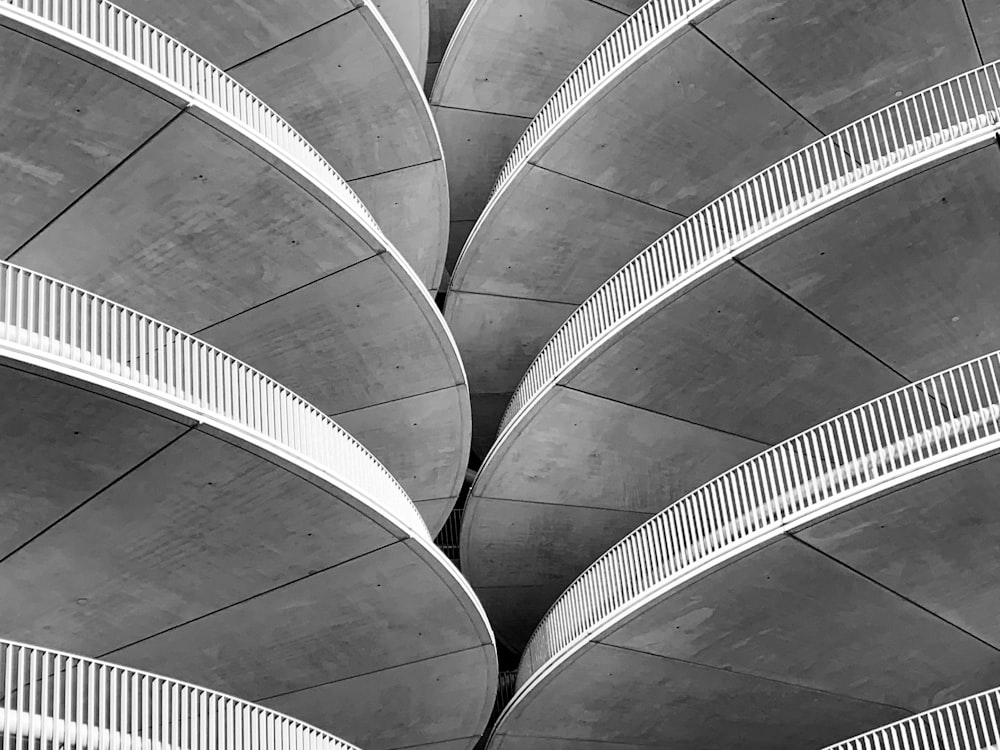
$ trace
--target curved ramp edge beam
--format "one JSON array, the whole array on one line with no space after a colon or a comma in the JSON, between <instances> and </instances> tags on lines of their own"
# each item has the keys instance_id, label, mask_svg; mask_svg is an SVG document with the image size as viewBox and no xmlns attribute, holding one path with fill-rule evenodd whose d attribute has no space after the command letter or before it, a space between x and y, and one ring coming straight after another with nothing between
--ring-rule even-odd
<instances>
[{"instance_id":1,"label":"curved ramp edge beam","mask_svg":"<svg viewBox=\"0 0 1000 750\"><path fill-rule=\"evenodd\" d=\"M980 748L987 750L1000 746L1000 688L986 691L904 719L830 746L825 750L868 750L875 747L881 750L963 750L967 748Z\"/></svg>"},{"instance_id":2,"label":"curved ramp edge beam","mask_svg":"<svg viewBox=\"0 0 1000 750\"><path fill-rule=\"evenodd\" d=\"M698 211L645 249L601 286L560 327L536 357L507 406L492 454L546 390L573 372L585 359L693 282L714 272L718 267L859 194L994 137L1000 130L1000 62L995 61L901 100L819 140L761 172Z\"/></svg>"},{"instance_id":3,"label":"curved ramp edge beam","mask_svg":"<svg viewBox=\"0 0 1000 750\"><path fill-rule=\"evenodd\" d=\"M0 671L3 681L3 707L0 711L0 730L6 747L10 738L18 745L39 743L53 747L84 746L100 750L150 748L157 750L186 750L211 746L226 750L250 746L276 750L294 750L303 746L323 750L358 750L355 746L328 733L283 714L216 691L118 665L0 639Z\"/></svg>"},{"instance_id":4,"label":"curved ramp edge beam","mask_svg":"<svg viewBox=\"0 0 1000 750\"><path fill-rule=\"evenodd\" d=\"M535 687L555 673L574 651L695 577L787 533L904 483L1000 449L1000 352L994 352L893 391L812 428L761 453L695 490L630 533L588 568L559 598L533 633L519 667L516 693L497 726Z\"/></svg>"}]
</instances>

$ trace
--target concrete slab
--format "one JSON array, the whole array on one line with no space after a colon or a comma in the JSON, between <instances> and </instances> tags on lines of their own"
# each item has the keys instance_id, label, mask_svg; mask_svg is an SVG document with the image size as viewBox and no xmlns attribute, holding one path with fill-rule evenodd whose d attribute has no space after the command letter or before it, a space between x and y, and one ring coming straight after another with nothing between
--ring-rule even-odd
<instances>
[{"instance_id":1,"label":"concrete slab","mask_svg":"<svg viewBox=\"0 0 1000 750\"><path fill-rule=\"evenodd\" d=\"M598 644L591 647L546 685L545 690L528 696L523 707L518 707L498 726L491 746L511 750L535 747L529 739L523 745L517 737L543 737L567 741L602 742L602 746L629 745L716 750L731 748L819 747L908 715L905 710L797 687L787 684Z\"/></svg>"},{"instance_id":2,"label":"concrete slab","mask_svg":"<svg viewBox=\"0 0 1000 750\"><path fill-rule=\"evenodd\" d=\"M473 255L463 258L452 279L452 290L500 295L522 299L580 304L612 274L634 257L637 248L649 245L681 221L684 217L539 167L529 167L524 171L516 190L505 196L503 206L484 214L467 243ZM512 391L517 383L508 383Z\"/></svg>"},{"instance_id":3,"label":"concrete slab","mask_svg":"<svg viewBox=\"0 0 1000 750\"><path fill-rule=\"evenodd\" d=\"M183 433L187 426L164 417L96 395L8 367L0 367L0 453L3 457L3 491L0 495L0 514L4 519L0 532L0 559L4 559L47 527L92 497Z\"/></svg>"},{"instance_id":4,"label":"concrete slab","mask_svg":"<svg viewBox=\"0 0 1000 750\"><path fill-rule=\"evenodd\" d=\"M83 65L69 54L0 25L0 67L4 72L0 126L4 144L0 148L0 203L3 219L0 223L0 257L7 257L61 212L176 114L176 108L141 88L94 66ZM75 117L53 117L52 112L74 113ZM120 118L122 111L130 112L130 118Z\"/></svg>"},{"instance_id":5,"label":"concrete slab","mask_svg":"<svg viewBox=\"0 0 1000 750\"><path fill-rule=\"evenodd\" d=\"M689 29L616 85L596 103L586 108L572 126L561 132L535 161L544 167L687 216L733 186L823 135L697 31Z\"/></svg>"},{"instance_id":6,"label":"concrete slab","mask_svg":"<svg viewBox=\"0 0 1000 750\"><path fill-rule=\"evenodd\" d=\"M497 618L502 618L507 624L503 631L497 633L498 642L503 643L511 653L520 653L528 641L539 619L538 612L543 611L567 588L563 582L534 586L517 586L477 587L476 592L493 624Z\"/></svg>"},{"instance_id":7,"label":"concrete slab","mask_svg":"<svg viewBox=\"0 0 1000 750\"><path fill-rule=\"evenodd\" d=\"M898 490L796 533L795 535L835 559L994 646L1000 646L1000 631L996 614L996 593L1000 584L1000 573L995 564L995 549L1000 527L994 496L1000 458L995 455Z\"/></svg>"},{"instance_id":8,"label":"concrete slab","mask_svg":"<svg viewBox=\"0 0 1000 750\"><path fill-rule=\"evenodd\" d=\"M725 5L697 26L709 38L824 132L829 132L888 104L895 96L905 96L990 61L993 57L980 60L962 1L900 0L879 1L851 0L831 6L821 0L780 0L762 5L752 0L737 0Z\"/></svg>"},{"instance_id":9,"label":"concrete slab","mask_svg":"<svg viewBox=\"0 0 1000 750\"><path fill-rule=\"evenodd\" d=\"M486 703L492 704L493 694L487 694L487 686L471 678L485 667L483 649L469 649L417 664L404 665L382 672L336 682L305 691L263 700L264 705L294 715L312 723L326 725L342 724L342 736L351 738L363 748L374 750L388 750L413 746L436 748L440 750L469 750L478 738L454 739L474 723ZM423 687L430 675L449 683L446 689L427 691ZM366 699L372 707L375 719L365 717L352 708ZM456 679L455 675L470 675L464 683ZM387 683L393 686L390 692L383 688Z\"/></svg>"},{"instance_id":10,"label":"concrete slab","mask_svg":"<svg viewBox=\"0 0 1000 750\"><path fill-rule=\"evenodd\" d=\"M842 411L905 384L905 380L881 362L737 264L733 264L634 326L565 379L571 387L769 444L788 437Z\"/></svg>"},{"instance_id":11,"label":"concrete slab","mask_svg":"<svg viewBox=\"0 0 1000 750\"><path fill-rule=\"evenodd\" d=\"M484 460L493 444L501 421L512 396L512 392L498 394L477 394L470 398L472 411L477 416L473 421L473 428L472 449L480 460Z\"/></svg>"},{"instance_id":12,"label":"concrete slab","mask_svg":"<svg viewBox=\"0 0 1000 750\"><path fill-rule=\"evenodd\" d=\"M996 262L1000 221L992 208L1000 199L1000 153L995 144L934 167L845 206L757 252L745 264L783 290L802 305L908 377L921 377L1000 347L1000 311L992 291L1000 280L1000 267Z\"/></svg>"},{"instance_id":13,"label":"concrete slab","mask_svg":"<svg viewBox=\"0 0 1000 750\"><path fill-rule=\"evenodd\" d=\"M796 540L785 537L674 592L615 631L600 637L601 642L684 661L874 702L919 711L986 689L1000 674L1000 652L905 598Z\"/></svg>"},{"instance_id":14,"label":"concrete slab","mask_svg":"<svg viewBox=\"0 0 1000 750\"><path fill-rule=\"evenodd\" d=\"M428 55L428 66L424 81L424 86L426 94L429 99L438 70L448 44L470 0L429 0L430 32Z\"/></svg>"},{"instance_id":15,"label":"concrete slab","mask_svg":"<svg viewBox=\"0 0 1000 750\"><path fill-rule=\"evenodd\" d=\"M984 62L1000 57L1000 8L990 0L966 0L966 6L975 36Z\"/></svg>"},{"instance_id":16,"label":"concrete slab","mask_svg":"<svg viewBox=\"0 0 1000 750\"><path fill-rule=\"evenodd\" d=\"M403 50L407 59L412 67L418 82L422 82L425 78L430 34L429 9L429 0L371 0L381 14Z\"/></svg>"}]
</instances>

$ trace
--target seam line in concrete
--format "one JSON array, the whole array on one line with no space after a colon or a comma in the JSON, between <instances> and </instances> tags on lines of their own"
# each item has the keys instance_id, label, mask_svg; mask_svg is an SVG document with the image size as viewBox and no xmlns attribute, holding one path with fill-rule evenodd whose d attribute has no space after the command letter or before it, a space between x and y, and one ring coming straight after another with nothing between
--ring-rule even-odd
<instances>
[{"instance_id":1,"label":"seam line in concrete","mask_svg":"<svg viewBox=\"0 0 1000 750\"><path fill-rule=\"evenodd\" d=\"M515 739L530 739L553 740L572 743L586 742L589 744L608 745L617 750L624 748L655 748L658 750L663 750L662 744L651 745L642 743L625 743L614 740L607 740L590 738L585 740L555 736L523 734L508 732L502 732L495 735L498 737L505 737Z\"/></svg>"},{"instance_id":2,"label":"seam line in concrete","mask_svg":"<svg viewBox=\"0 0 1000 750\"><path fill-rule=\"evenodd\" d=\"M114 654L184 627L259 598L267 596L279 590L299 583L310 578L320 575L346 564L352 563L369 555L377 553L403 541L394 538L391 542L369 550L324 568L316 570L298 578L270 588L185 621L117 647L98 656L99 659L105 659Z\"/></svg>"},{"instance_id":3,"label":"seam line in concrete","mask_svg":"<svg viewBox=\"0 0 1000 750\"><path fill-rule=\"evenodd\" d=\"M337 21L357 10L361 6L355 6L317 25L288 38L266 49L251 55L243 60L233 64L224 69L226 73L230 73L237 68L288 44L292 43L313 32Z\"/></svg>"},{"instance_id":4,"label":"seam line in concrete","mask_svg":"<svg viewBox=\"0 0 1000 750\"><path fill-rule=\"evenodd\" d=\"M344 178L349 184L363 180L400 172L417 167L429 165L442 161L442 156L435 158L411 164L359 176L348 178Z\"/></svg>"},{"instance_id":5,"label":"seam line in concrete","mask_svg":"<svg viewBox=\"0 0 1000 750\"><path fill-rule=\"evenodd\" d=\"M419 748L437 746L443 743L478 740L482 735L471 735L465 736L440 739L415 745L393 746L392 750L419 750Z\"/></svg>"},{"instance_id":6,"label":"seam line in concrete","mask_svg":"<svg viewBox=\"0 0 1000 750\"><path fill-rule=\"evenodd\" d=\"M511 294L503 294L492 292L487 292L473 291L452 287L449 290L449 294L456 292L463 294L490 297L520 301L569 306L576 309L581 303L550 300L528 297L522 297Z\"/></svg>"},{"instance_id":7,"label":"seam line in concrete","mask_svg":"<svg viewBox=\"0 0 1000 750\"><path fill-rule=\"evenodd\" d=\"M782 685L799 690L871 705L881 706L910 713L914 711L909 708L881 702L795 683L733 669L728 669L721 667L688 660L677 657L667 656L598 640L594 642L606 647L685 664L728 674L736 674L756 680Z\"/></svg>"},{"instance_id":8,"label":"seam line in concrete","mask_svg":"<svg viewBox=\"0 0 1000 750\"><path fill-rule=\"evenodd\" d=\"M178 109L167 121L157 128L122 159L55 215L43 224L38 230L33 233L4 259L11 263L13 258L81 202L92 192L99 187L162 133L182 115L187 111L186 107Z\"/></svg>"},{"instance_id":9,"label":"seam line in concrete","mask_svg":"<svg viewBox=\"0 0 1000 750\"><path fill-rule=\"evenodd\" d=\"M299 286L253 305L231 315L209 324L191 333L190 335L199 336L215 327L223 324L277 300L298 292L310 286L325 281L338 274L378 257L379 252L372 255L353 262L341 268L317 278Z\"/></svg>"},{"instance_id":10,"label":"seam line in concrete","mask_svg":"<svg viewBox=\"0 0 1000 750\"><path fill-rule=\"evenodd\" d=\"M350 409L339 412L326 414L335 421L338 417L351 414L380 406L396 403L412 398L447 391L464 385L464 383L459 383L431 389L423 392L399 397L353 409Z\"/></svg>"},{"instance_id":11,"label":"seam line in concrete","mask_svg":"<svg viewBox=\"0 0 1000 750\"><path fill-rule=\"evenodd\" d=\"M892 589L843 561L797 536L795 531L785 535L834 563L846 569L879 588L920 610L935 619L951 627L994 651L1000 652L1000 648L994 645L918 603L914 600Z\"/></svg>"},{"instance_id":12,"label":"seam line in concrete","mask_svg":"<svg viewBox=\"0 0 1000 750\"><path fill-rule=\"evenodd\" d=\"M616 13L624 17L629 15L628 13L617 8L612 7L604 3L599 0L587 0L597 6L608 10Z\"/></svg>"},{"instance_id":13,"label":"seam line in concrete","mask_svg":"<svg viewBox=\"0 0 1000 750\"><path fill-rule=\"evenodd\" d=\"M648 201L630 196L611 189L590 182L581 178L575 177L547 167L536 162L528 162L533 166L539 169L588 186L604 192L609 193L639 204L654 208L658 210L675 216L683 220L689 218L688 215L654 204Z\"/></svg>"},{"instance_id":14,"label":"seam line in concrete","mask_svg":"<svg viewBox=\"0 0 1000 750\"><path fill-rule=\"evenodd\" d=\"M687 424L722 434L756 443L766 448L771 447L774 443L701 423L662 412L646 407L638 406L603 395L590 392L561 383L555 383L556 387L560 387L572 391L644 412L675 420Z\"/></svg>"},{"instance_id":15,"label":"seam line in concrete","mask_svg":"<svg viewBox=\"0 0 1000 750\"><path fill-rule=\"evenodd\" d=\"M975 46L980 65L984 65L985 63L972 19L968 7L967 0L962 0L962 4L973 42Z\"/></svg>"},{"instance_id":16,"label":"seam line in concrete","mask_svg":"<svg viewBox=\"0 0 1000 750\"><path fill-rule=\"evenodd\" d=\"M530 121L534 119L534 116L528 116L483 110L473 108L452 106L432 102L431 106L435 108L444 109L463 112L521 119Z\"/></svg>"},{"instance_id":17,"label":"seam line in concrete","mask_svg":"<svg viewBox=\"0 0 1000 750\"><path fill-rule=\"evenodd\" d=\"M143 466L154 459L173 445L196 429L198 425L192 425L131 467L126 470L117 477L64 513L0 559L0 565L36 541L42 536L71 516L95 499L113 487Z\"/></svg>"},{"instance_id":18,"label":"seam line in concrete","mask_svg":"<svg viewBox=\"0 0 1000 750\"><path fill-rule=\"evenodd\" d=\"M441 654L416 659L387 667L381 668L334 680L318 683L314 685L254 699L250 702L259 703L277 698L300 693L318 688L332 685L362 677L370 676L401 668L471 651L475 651L484 648L483 644L476 645Z\"/></svg>"},{"instance_id":19,"label":"seam line in concrete","mask_svg":"<svg viewBox=\"0 0 1000 750\"><path fill-rule=\"evenodd\" d=\"M528 505L538 505L550 507L560 507L577 508L587 510L596 510L642 516L648 518L660 512L659 510L655 511L632 510L625 508L617 508L593 505L585 505L570 503L561 503L548 501L493 497L486 495L476 495L477 499L495 502L525 504ZM528 587L534 587L534 585Z\"/></svg>"},{"instance_id":20,"label":"seam line in concrete","mask_svg":"<svg viewBox=\"0 0 1000 750\"><path fill-rule=\"evenodd\" d=\"M828 134L820 128L811 120L793 106L783 97L765 83L755 74L723 48L710 37L696 24L693 23L689 25L697 31L701 36L742 70L779 101L785 106L799 117L822 136L826 136Z\"/></svg>"}]
</instances>

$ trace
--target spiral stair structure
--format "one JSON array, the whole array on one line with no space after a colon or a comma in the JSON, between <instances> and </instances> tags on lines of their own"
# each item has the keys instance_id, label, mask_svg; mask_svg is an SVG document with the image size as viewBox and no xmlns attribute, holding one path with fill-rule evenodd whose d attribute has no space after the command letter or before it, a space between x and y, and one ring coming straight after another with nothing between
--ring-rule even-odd
<instances>
[{"instance_id":1,"label":"spiral stair structure","mask_svg":"<svg viewBox=\"0 0 1000 750\"><path fill-rule=\"evenodd\" d=\"M992 208L1000 198L1000 66L992 62L890 105L792 154L701 209L637 255L574 312L538 355L509 405L500 437L478 474L465 511L461 543L462 569L479 592L501 640L518 650L560 591L615 540L701 483L760 450L858 402L1000 346L997 247L1000 225Z\"/></svg>"},{"instance_id":2,"label":"spiral stair structure","mask_svg":"<svg viewBox=\"0 0 1000 750\"><path fill-rule=\"evenodd\" d=\"M473 449L482 457L490 448L507 401L542 346L580 304L637 252L729 188L807 144L871 112L882 103L898 99L999 57L996 4L958 0L846 0L832 5L822 0L649 0L588 55L544 104L514 147L460 255L451 282L446 314L468 368L475 422Z\"/></svg>"},{"instance_id":3,"label":"spiral stair structure","mask_svg":"<svg viewBox=\"0 0 1000 750\"><path fill-rule=\"evenodd\" d=\"M724 748L818 747L988 688L1000 672L1000 629L996 615L997 570L994 561L1000 514L994 501L1000 446L1000 353L991 353L888 393L774 446L710 481L652 518L609 549L563 593L533 634L520 664L516 694L499 719L489 744L491 748L670 747Z\"/></svg>"},{"instance_id":4,"label":"spiral stair structure","mask_svg":"<svg viewBox=\"0 0 1000 750\"><path fill-rule=\"evenodd\" d=\"M134 15L103 0L0 0L1 131L5 136L0 171L0 257L133 306L231 352L302 394L373 449L420 507L433 532L444 522L462 486L471 436L470 409L463 365L449 330L422 280L389 240L350 184L288 122L221 68ZM321 30L334 32L349 21L385 31L384 21L364 2ZM164 3L177 23L216 4ZM240 34L216 39L220 53ZM214 25L190 23L210 35ZM412 85L430 124L426 102ZM379 138L379 125L368 125L372 137ZM412 83L413 73L397 54ZM355 116L377 116L365 109Z\"/></svg>"},{"instance_id":5,"label":"spiral stair structure","mask_svg":"<svg viewBox=\"0 0 1000 750\"><path fill-rule=\"evenodd\" d=\"M4 747L90 747L98 750L147 748L183 750L236 750L249 746L270 750L358 750L355 746L319 729L282 714L215 691L152 674L78 656L4 640L0 642L0 674L3 681L0 730Z\"/></svg>"},{"instance_id":6,"label":"spiral stair structure","mask_svg":"<svg viewBox=\"0 0 1000 750\"><path fill-rule=\"evenodd\" d=\"M609 3L590 0L473 0L467 7L438 70L430 100L441 134L447 163L451 196L448 268L452 268L466 240L488 201L490 190L514 145L548 98L579 62L646 0L617 0Z\"/></svg>"},{"instance_id":7,"label":"spiral stair structure","mask_svg":"<svg viewBox=\"0 0 1000 750\"><path fill-rule=\"evenodd\" d=\"M15 639L116 661L237 695L340 733L366 747L471 747L489 716L496 688L496 658L490 627L471 588L438 548L402 487L371 453L317 408L263 374L209 344L112 302L21 268L0 266L0 386L4 523L0 555L0 631Z\"/></svg>"}]
</instances>

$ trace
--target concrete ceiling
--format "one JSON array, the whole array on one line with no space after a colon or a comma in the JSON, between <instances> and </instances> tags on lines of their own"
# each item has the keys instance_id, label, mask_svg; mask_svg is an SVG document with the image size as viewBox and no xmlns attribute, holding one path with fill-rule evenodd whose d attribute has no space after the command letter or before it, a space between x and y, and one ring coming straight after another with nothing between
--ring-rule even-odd
<instances>
[{"instance_id":1,"label":"concrete ceiling","mask_svg":"<svg viewBox=\"0 0 1000 750\"><path fill-rule=\"evenodd\" d=\"M428 541L415 539L362 498L351 496L317 475L291 468L277 455L245 442L206 414L198 423L160 403L155 406L101 381L90 382L35 366L31 370L7 353L0 367L0 470L5 478L0 504L5 521L0 537L0 627L9 638L126 664L276 706L365 747L389 749L420 743L448 743L480 733L492 704L496 664L488 626L474 600ZM382 713L389 704L400 707L387 722Z\"/></svg>"},{"instance_id":2,"label":"concrete ceiling","mask_svg":"<svg viewBox=\"0 0 1000 750\"><path fill-rule=\"evenodd\" d=\"M569 370L499 443L480 471L466 510L462 541L463 570L483 597L499 639L519 651L556 596L601 553L641 521L750 455L864 401L960 362L1000 348L1000 306L993 291L1000 282L1000 222L993 207L1000 204L1000 149L993 143L937 163L802 222L781 237L727 264L629 325ZM556 593L548 600L539 593L543 585Z\"/></svg>"},{"instance_id":3,"label":"concrete ceiling","mask_svg":"<svg viewBox=\"0 0 1000 750\"><path fill-rule=\"evenodd\" d=\"M462 364L434 303L395 253L328 195L277 156L249 143L215 116L197 108L178 110L150 80L129 82L107 70L8 27L0 26L4 106L0 114L0 132L9 134L0 164L0 257L73 283L205 338L292 388L330 415L340 415L373 444L377 454L426 512L433 531L443 523L463 481L471 432L468 396Z\"/></svg>"},{"instance_id":4,"label":"concrete ceiling","mask_svg":"<svg viewBox=\"0 0 1000 750\"><path fill-rule=\"evenodd\" d=\"M447 178L439 140L418 79L401 56L392 36L369 0L257 0L241 3L206 3L201 0L122 0L121 6L173 36L224 69L289 121L358 191L390 240L396 245L429 289L436 290L441 279L448 238ZM387 21L392 21L414 69L422 72L426 61L429 18L427 0L379 0Z\"/></svg>"},{"instance_id":5,"label":"concrete ceiling","mask_svg":"<svg viewBox=\"0 0 1000 750\"><path fill-rule=\"evenodd\" d=\"M1000 631L996 616L997 571L993 561L1000 517L993 498L1000 462L995 453L916 480L903 478L862 504L832 512L661 593L596 633L550 675L537 681L498 726L490 748L570 748L584 741L631 747L726 748L821 747L907 715L989 688L1000 680Z\"/></svg>"},{"instance_id":6,"label":"concrete ceiling","mask_svg":"<svg viewBox=\"0 0 1000 750\"><path fill-rule=\"evenodd\" d=\"M588 0L473 0L469 5L441 63L431 94L431 105L440 128L451 190L451 235L448 265L451 269L473 225L486 205L488 194L513 145L542 105L580 61L645 0L628 0L611 3Z\"/></svg>"},{"instance_id":7,"label":"concrete ceiling","mask_svg":"<svg viewBox=\"0 0 1000 750\"><path fill-rule=\"evenodd\" d=\"M673 225L736 184L818 137L902 96L976 67L981 61L977 46L987 44L998 21L993 3L971 3L967 17L962 0L846 0L832 8L821 0L762 2L754 0L723 2L664 40L547 137L479 221L454 272L445 314L469 368L474 403L507 399L539 349L562 321L553 315L507 317L515 304L579 303L618 268ZM477 379L474 374L490 368L477 358L496 351L519 354L505 369L510 378ZM475 451L485 455L496 427L495 410L476 412ZM472 319L463 314L466 298L476 296ZM478 206L467 217L452 209L452 219L473 218ZM488 331L476 322L484 317L491 321ZM478 106L470 93L465 104Z\"/></svg>"}]
</instances>

